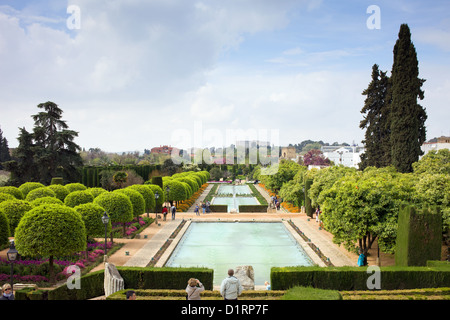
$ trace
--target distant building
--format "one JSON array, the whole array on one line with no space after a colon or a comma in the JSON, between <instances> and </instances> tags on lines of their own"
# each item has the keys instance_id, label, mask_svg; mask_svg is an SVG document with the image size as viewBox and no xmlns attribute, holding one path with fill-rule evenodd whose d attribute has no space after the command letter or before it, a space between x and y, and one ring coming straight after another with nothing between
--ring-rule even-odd
<instances>
[{"instance_id":1,"label":"distant building","mask_svg":"<svg viewBox=\"0 0 450 320\"><path fill-rule=\"evenodd\" d=\"M297 159L296 151L295 147L282 147L281 150L281 158L283 159L287 159L296 161Z\"/></svg>"},{"instance_id":2,"label":"distant building","mask_svg":"<svg viewBox=\"0 0 450 320\"><path fill-rule=\"evenodd\" d=\"M164 154L171 155L172 151L177 152L179 152L179 149L175 148L170 146L164 145L165 146L155 147L151 149L151 154Z\"/></svg>"},{"instance_id":3,"label":"distant building","mask_svg":"<svg viewBox=\"0 0 450 320\"><path fill-rule=\"evenodd\" d=\"M354 146L322 146L321 150L324 156L334 162L335 165L339 165L341 164L347 167L353 167L358 168L361 161L361 156L364 152L364 147Z\"/></svg>"},{"instance_id":4,"label":"distant building","mask_svg":"<svg viewBox=\"0 0 450 320\"><path fill-rule=\"evenodd\" d=\"M432 139L429 141L424 143L421 147L421 149L424 153L424 155L433 150L449 149L450 151L450 137L442 136L441 137Z\"/></svg>"}]
</instances>

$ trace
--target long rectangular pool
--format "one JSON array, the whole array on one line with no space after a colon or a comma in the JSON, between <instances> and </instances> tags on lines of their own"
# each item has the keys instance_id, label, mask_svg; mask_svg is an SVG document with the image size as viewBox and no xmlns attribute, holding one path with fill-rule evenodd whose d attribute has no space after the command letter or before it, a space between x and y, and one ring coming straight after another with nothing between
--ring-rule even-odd
<instances>
[{"instance_id":1,"label":"long rectangular pool","mask_svg":"<svg viewBox=\"0 0 450 320\"><path fill-rule=\"evenodd\" d=\"M265 281L270 281L270 267L297 266L310 266L314 264L311 259L297 242L282 222L192 222L165 265L172 267L207 267L214 270L214 285L220 285L221 281L227 276L227 269L234 269L238 266L251 265L255 273L255 285L263 285Z\"/></svg>"}]
</instances>

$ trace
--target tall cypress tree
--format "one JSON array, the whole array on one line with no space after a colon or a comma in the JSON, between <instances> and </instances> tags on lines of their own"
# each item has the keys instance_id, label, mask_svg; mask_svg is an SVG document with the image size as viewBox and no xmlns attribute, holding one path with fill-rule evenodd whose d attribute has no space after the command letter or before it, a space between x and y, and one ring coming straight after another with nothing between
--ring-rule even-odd
<instances>
[{"instance_id":1,"label":"tall cypress tree","mask_svg":"<svg viewBox=\"0 0 450 320\"><path fill-rule=\"evenodd\" d=\"M423 101L424 93L421 88L425 80L419 78L419 72L417 56L415 48L411 40L411 35L410 30L407 24L402 24L398 36L393 52L394 56L391 77L391 94L392 100L389 119L390 125L390 131L391 163L400 172L412 172L412 164L417 161L423 153L420 147L426 141L426 132L425 123L427 116L425 109L417 102L418 98Z\"/></svg>"},{"instance_id":2,"label":"tall cypress tree","mask_svg":"<svg viewBox=\"0 0 450 320\"><path fill-rule=\"evenodd\" d=\"M9 151L8 142L6 138L4 137L3 136L3 132L0 127L0 170L2 170L3 169L2 164L2 162L6 162L11 160L11 157Z\"/></svg>"},{"instance_id":3,"label":"tall cypress tree","mask_svg":"<svg viewBox=\"0 0 450 320\"><path fill-rule=\"evenodd\" d=\"M388 166L390 162L390 154L389 137L390 131L388 119L390 103L387 97L389 82L389 78L385 72L380 71L378 65L374 64L372 68L372 80L367 89L364 90L362 94L366 96L365 103L361 111L365 118L360 123L360 129L366 129L365 136L365 140L361 141L365 144L365 152L361 157L360 170L370 166L381 167Z\"/></svg>"}]
</instances>

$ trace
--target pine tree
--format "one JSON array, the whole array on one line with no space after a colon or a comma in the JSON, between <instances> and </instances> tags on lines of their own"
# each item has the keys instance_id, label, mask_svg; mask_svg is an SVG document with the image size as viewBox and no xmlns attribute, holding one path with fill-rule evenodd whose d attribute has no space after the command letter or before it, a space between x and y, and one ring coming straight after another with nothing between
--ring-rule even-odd
<instances>
[{"instance_id":1,"label":"pine tree","mask_svg":"<svg viewBox=\"0 0 450 320\"><path fill-rule=\"evenodd\" d=\"M399 33L399 37L393 49L394 58L391 75L391 81L390 94L392 99L389 117L390 135L391 161L392 165L400 172L412 172L412 164L417 161L423 153L420 147L426 141L426 132L425 123L427 116L425 109L417 103L417 99L423 100L424 94L421 88L425 80L419 78L419 72L417 56L415 48L411 40L411 35L410 30L407 24L402 24Z\"/></svg>"},{"instance_id":2,"label":"pine tree","mask_svg":"<svg viewBox=\"0 0 450 320\"><path fill-rule=\"evenodd\" d=\"M386 72L380 71L378 65L374 64L372 68L372 80L367 89L364 90L362 94L366 96L364 107L362 108L361 113L364 114L364 118L360 123L360 129L366 129L365 136L365 140L361 141L365 144L365 153L361 156L360 170L370 166L381 167L388 166L390 162L390 158L389 135L390 131L388 126L389 102L387 96L389 81L389 77L386 76Z\"/></svg>"},{"instance_id":3,"label":"pine tree","mask_svg":"<svg viewBox=\"0 0 450 320\"><path fill-rule=\"evenodd\" d=\"M71 130L67 130L68 126L65 121L61 120L63 111L54 103L50 101L40 104L36 107L45 110L31 117L35 122L34 132L35 150L35 160L39 167L40 179L41 183L49 183L53 177L61 176L70 181L77 181L79 177L77 167L82 165L82 159L78 152L81 148L73 142L78 133Z\"/></svg>"}]
</instances>

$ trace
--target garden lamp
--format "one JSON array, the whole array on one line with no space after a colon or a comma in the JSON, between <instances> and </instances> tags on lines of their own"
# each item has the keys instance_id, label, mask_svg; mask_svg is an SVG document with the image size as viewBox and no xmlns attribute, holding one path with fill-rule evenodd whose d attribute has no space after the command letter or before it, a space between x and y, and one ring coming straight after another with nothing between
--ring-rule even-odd
<instances>
[{"instance_id":1,"label":"garden lamp","mask_svg":"<svg viewBox=\"0 0 450 320\"><path fill-rule=\"evenodd\" d=\"M105 226L105 255L107 255L107 227L110 219L109 217L106 213L106 211L105 210L104 214L101 219L102 219L102 221Z\"/></svg>"},{"instance_id":2,"label":"garden lamp","mask_svg":"<svg viewBox=\"0 0 450 320\"><path fill-rule=\"evenodd\" d=\"M159 194L156 190L155 195L155 214L156 218L155 216L156 220L155 220L156 225L158 225L158 216L157 207L156 203L159 198Z\"/></svg>"},{"instance_id":3,"label":"garden lamp","mask_svg":"<svg viewBox=\"0 0 450 320\"><path fill-rule=\"evenodd\" d=\"M10 276L11 291L13 292L13 274L14 270L13 267L14 262L17 260L18 252L15 247L14 241L12 239L11 242L9 250L7 251L7 255L8 261L10 261Z\"/></svg>"}]
</instances>

